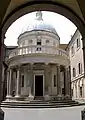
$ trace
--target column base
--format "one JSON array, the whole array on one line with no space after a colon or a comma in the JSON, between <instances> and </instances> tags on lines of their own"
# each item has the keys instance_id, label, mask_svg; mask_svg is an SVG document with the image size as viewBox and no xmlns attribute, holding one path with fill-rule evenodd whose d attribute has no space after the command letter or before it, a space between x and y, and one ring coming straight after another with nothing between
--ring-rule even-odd
<instances>
[{"instance_id":1,"label":"column base","mask_svg":"<svg viewBox=\"0 0 85 120\"><path fill-rule=\"evenodd\" d=\"M12 96L11 95L7 95L6 97L6 101L10 101L12 98Z\"/></svg>"},{"instance_id":2,"label":"column base","mask_svg":"<svg viewBox=\"0 0 85 120\"><path fill-rule=\"evenodd\" d=\"M12 98L12 96L11 95L7 95L6 98Z\"/></svg>"},{"instance_id":3,"label":"column base","mask_svg":"<svg viewBox=\"0 0 85 120\"><path fill-rule=\"evenodd\" d=\"M20 96L19 95L15 95L15 98L20 98Z\"/></svg>"},{"instance_id":4,"label":"column base","mask_svg":"<svg viewBox=\"0 0 85 120\"><path fill-rule=\"evenodd\" d=\"M62 95L60 94L58 95L57 96L57 100L62 100Z\"/></svg>"},{"instance_id":5,"label":"column base","mask_svg":"<svg viewBox=\"0 0 85 120\"><path fill-rule=\"evenodd\" d=\"M20 95L16 95L14 96L15 100L20 101L22 100L22 97Z\"/></svg>"},{"instance_id":6,"label":"column base","mask_svg":"<svg viewBox=\"0 0 85 120\"><path fill-rule=\"evenodd\" d=\"M44 96L44 98L46 101L50 100L50 96L48 94Z\"/></svg>"},{"instance_id":7,"label":"column base","mask_svg":"<svg viewBox=\"0 0 85 120\"><path fill-rule=\"evenodd\" d=\"M30 101L34 100L34 97L31 93L28 97L29 102Z\"/></svg>"},{"instance_id":8,"label":"column base","mask_svg":"<svg viewBox=\"0 0 85 120\"><path fill-rule=\"evenodd\" d=\"M69 95L65 95L65 98L63 99L67 100L71 98L70 97Z\"/></svg>"}]
</instances>

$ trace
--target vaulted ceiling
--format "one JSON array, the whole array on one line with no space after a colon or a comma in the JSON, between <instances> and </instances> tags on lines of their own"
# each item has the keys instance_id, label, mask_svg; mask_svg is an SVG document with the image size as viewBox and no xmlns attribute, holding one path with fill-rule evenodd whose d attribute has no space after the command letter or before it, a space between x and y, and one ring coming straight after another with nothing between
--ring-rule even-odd
<instances>
[{"instance_id":1,"label":"vaulted ceiling","mask_svg":"<svg viewBox=\"0 0 85 120\"><path fill-rule=\"evenodd\" d=\"M11 14L12 16L12 12L13 13L17 10L19 10L17 9L24 5L32 2L34 1L33 0L3 0L0 2L0 23L1 25L3 21L4 22L7 17ZM85 23L85 0L51 0L49 1L55 2L61 5L66 7L67 8L71 10ZM49 0L34 0L35 1L34 2L41 1L45 1L45 2Z\"/></svg>"}]
</instances>

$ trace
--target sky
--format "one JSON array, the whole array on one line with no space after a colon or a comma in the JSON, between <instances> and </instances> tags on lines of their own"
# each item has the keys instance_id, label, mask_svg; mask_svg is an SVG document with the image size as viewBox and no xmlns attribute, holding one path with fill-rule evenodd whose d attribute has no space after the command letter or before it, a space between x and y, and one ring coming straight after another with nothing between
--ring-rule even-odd
<instances>
[{"instance_id":1,"label":"sky","mask_svg":"<svg viewBox=\"0 0 85 120\"><path fill-rule=\"evenodd\" d=\"M43 15L42 17L45 22L51 24L56 30L60 38L60 43L63 44L67 44L71 39L71 37L74 33L77 28L76 27L72 22L63 16L56 13L44 11L42 11ZM5 35L5 37L6 37L4 41L5 45L10 46L15 46L17 45L17 41L19 36L23 31L25 29L29 27L29 24L33 23L32 24L35 22L36 14L36 12L32 12L32 13L27 14L21 17L14 22L8 29Z\"/></svg>"}]
</instances>

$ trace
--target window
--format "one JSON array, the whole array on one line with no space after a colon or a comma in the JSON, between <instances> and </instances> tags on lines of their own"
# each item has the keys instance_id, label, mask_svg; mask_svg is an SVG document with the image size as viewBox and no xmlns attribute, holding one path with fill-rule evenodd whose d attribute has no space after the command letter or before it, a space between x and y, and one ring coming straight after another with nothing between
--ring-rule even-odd
<instances>
[{"instance_id":1,"label":"window","mask_svg":"<svg viewBox=\"0 0 85 120\"><path fill-rule=\"evenodd\" d=\"M78 65L79 74L83 73L82 72L82 64L80 62Z\"/></svg>"},{"instance_id":2,"label":"window","mask_svg":"<svg viewBox=\"0 0 85 120\"><path fill-rule=\"evenodd\" d=\"M56 75L54 75L54 87L56 87Z\"/></svg>"},{"instance_id":3,"label":"window","mask_svg":"<svg viewBox=\"0 0 85 120\"><path fill-rule=\"evenodd\" d=\"M80 95L82 98L82 87L80 87Z\"/></svg>"},{"instance_id":4,"label":"window","mask_svg":"<svg viewBox=\"0 0 85 120\"><path fill-rule=\"evenodd\" d=\"M22 78L21 87L24 87L24 75L22 75Z\"/></svg>"},{"instance_id":5,"label":"window","mask_svg":"<svg viewBox=\"0 0 85 120\"><path fill-rule=\"evenodd\" d=\"M72 45L71 50L72 56L74 53L74 45L73 47Z\"/></svg>"},{"instance_id":6,"label":"window","mask_svg":"<svg viewBox=\"0 0 85 120\"><path fill-rule=\"evenodd\" d=\"M23 41L22 46L22 48L25 44L25 41Z\"/></svg>"},{"instance_id":7,"label":"window","mask_svg":"<svg viewBox=\"0 0 85 120\"><path fill-rule=\"evenodd\" d=\"M37 47L37 51L41 51L41 47Z\"/></svg>"},{"instance_id":8,"label":"window","mask_svg":"<svg viewBox=\"0 0 85 120\"><path fill-rule=\"evenodd\" d=\"M41 42L37 42L37 45L41 45Z\"/></svg>"},{"instance_id":9,"label":"window","mask_svg":"<svg viewBox=\"0 0 85 120\"><path fill-rule=\"evenodd\" d=\"M37 39L37 45L41 45L41 39Z\"/></svg>"},{"instance_id":10,"label":"window","mask_svg":"<svg viewBox=\"0 0 85 120\"><path fill-rule=\"evenodd\" d=\"M81 47L80 46L80 39L78 37L77 42L77 48Z\"/></svg>"},{"instance_id":11,"label":"window","mask_svg":"<svg viewBox=\"0 0 85 120\"><path fill-rule=\"evenodd\" d=\"M30 40L29 39L29 43L32 43L34 41Z\"/></svg>"},{"instance_id":12,"label":"window","mask_svg":"<svg viewBox=\"0 0 85 120\"><path fill-rule=\"evenodd\" d=\"M49 40L46 40L46 43L49 43Z\"/></svg>"},{"instance_id":13,"label":"window","mask_svg":"<svg viewBox=\"0 0 85 120\"><path fill-rule=\"evenodd\" d=\"M77 69L73 68L73 77L77 76L76 75L76 70Z\"/></svg>"}]
</instances>

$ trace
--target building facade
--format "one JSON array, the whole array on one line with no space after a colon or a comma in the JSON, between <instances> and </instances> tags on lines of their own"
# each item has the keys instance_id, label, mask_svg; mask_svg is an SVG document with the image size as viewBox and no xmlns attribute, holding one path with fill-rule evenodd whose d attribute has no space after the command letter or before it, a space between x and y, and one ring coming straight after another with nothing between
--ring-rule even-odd
<instances>
[{"instance_id":1,"label":"building facade","mask_svg":"<svg viewBox=\"0 0 85 120\"><path fill-rule=\"evenodd\" d=\"M31 26L29 25L25 31L18 37L18 45L14 50L14 46L12 51L7 48L6 49L7 52L6 63L8 67L6 71L7 71L7 91L6 100L10 101L14 100L13 101L19 100L18 101L22 100L24 101L28 101L36 99L40 99L42 98L45 100L52 100L71 99L71 87L70 68L69 66L70 62L68 53L64 50L60 44L60 38L57 33L55 29L55 28L48 24L43 21L42 14L41 12L37 12L36 15L36 19L34 25L32 22Z\"/></svg>"},{"instance_id":2,"label":"building facade","mask_svg":"<svg viewBox=\"0 0 85 120\"><path fill-rule=\"evenodd\" d=\"M67 50L69 53L70 60L71 74L71 81L72 97L73 99L78 101L81 102L85 102L85 85L84 70L84 66L83 55L83 51L82 47L83 49L82 41L82 37L78 29L77 29L73 36L72 36L71 40L67 46Z\"/></svg>"}]
</instances>

